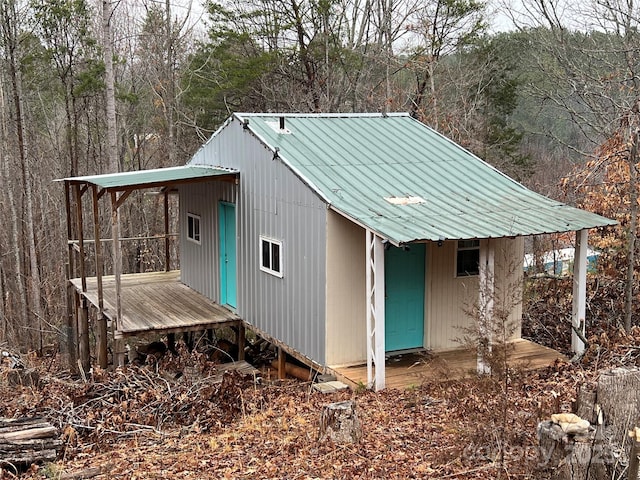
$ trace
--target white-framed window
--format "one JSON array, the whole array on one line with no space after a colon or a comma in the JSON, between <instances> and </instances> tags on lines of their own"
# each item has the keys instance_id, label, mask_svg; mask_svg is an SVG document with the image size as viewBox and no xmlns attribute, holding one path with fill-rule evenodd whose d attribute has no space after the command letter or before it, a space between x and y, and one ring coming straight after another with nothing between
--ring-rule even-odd
<instances>
[{"instance_id":1,"label":"white-framed window","mask_svg":"<svg viewBox=\"0 0 640 480\"><path fill-rule=\"evenodd\" d=\"M282 242L262 236L260 236L260 270L280 278L283 278L282 246Z\"/></svg>"},{"instance_id":2,"label":"white-framed window","mask_svg":"<svg viewBox=\"0 0 640 480\"><path fill-rule=\"evenodd\" d=\"M480 245L480 240L460 240L457 242L456 263L456 277L473 276L479 275Z\"/></svg>"},{"instance_id":3,"label":"white-framed window","mask_svg":"<svg viewBox=\"0 0 640 480\"><path fill-rule=\"evenodd\" d=\"M187 213L187 238L191 241L201 245L201 235L200 224L201 216L190 213Z\"/></svg>"}]
</instances>

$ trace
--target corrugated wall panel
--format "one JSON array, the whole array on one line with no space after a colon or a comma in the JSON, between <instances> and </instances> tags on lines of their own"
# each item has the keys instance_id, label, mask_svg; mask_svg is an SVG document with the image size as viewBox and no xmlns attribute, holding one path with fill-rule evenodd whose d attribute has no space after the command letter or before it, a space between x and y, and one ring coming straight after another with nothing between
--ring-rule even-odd
<instances>
[{"instance_id":1,"label":"corrugated wall panel","mask_svg":"<svg viewBox=\"0 0 640 480\"><path fill-rule=\"evenodd\" d=\"M182 282L214 301L219 302L219 268L218 247L219 243L218 232L218 204L220 200L235 203L235 186L226 182L209 182L201 184L191 184L180 189L180 225L186 225L188 213L199 215L201 219L201 244L199 245L187 239L186 228L180 228L181 266L181 278Z\"/></svg>"},{"instance_id":2,"label":"corrugated wall panel","mask_svg":"<svg viewBox=\"0 0 640 480\"><path fill-rule=\"evenodd\" d=\"M191 163L237 168L241 173L237 194L238 278L237 312L245 320L319 363L325 364L325 249L327 208L325 203L305 185L248 130L244 130L238 121L233 121L217 133L195 156ZM259 235L282 241L283 279L261 271L259 264ZM203 276L214 275L217 298L217 258L212 269L204 269L198 258L188 256L183 266L199 272L183 274L186 283L193 281L205 282ZM216 197L202 198L214 211L217 219ZM187 204L180 207L186 217ZM189 192L181 197L192 198Z\"/></svg>"},{"instance_id":3,"label":"corrugated wall panel","mask_svg":"<svg viewBox=\"0 0 640 480\"><path fill-rule=\"evenodd\" d=\"M456 249L456 241L446 241L440 248L431 243L428 250L427 276L428 286L427 299L428 333L426 346L434 350L438 350L463 347L462 341L467 329L473 326L473 319L465 313L478 301L479 289L479 281L477 276L456 278L454 274ZM524 242L521 236L514 239L507 238L491 239L495 244L495 277L497 281L495 286L497 307L509 307L510 315L509 321L514 323L515 327L513 338L520 338L522 309L522 261L524 254ZM509 279L504 278L507 272L510 272Z\"/></svg>"}]
</instances>

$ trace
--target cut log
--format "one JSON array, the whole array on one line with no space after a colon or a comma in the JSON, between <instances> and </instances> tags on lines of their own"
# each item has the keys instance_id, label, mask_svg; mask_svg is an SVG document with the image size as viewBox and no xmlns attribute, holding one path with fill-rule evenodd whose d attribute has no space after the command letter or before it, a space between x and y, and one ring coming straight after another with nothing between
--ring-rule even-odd
<instances>
[{"instance_id":1,"label":"cut log","mask_svg":"<svg viewBox=\"0 0 640 480\"><path fill-rule=\"evenodd\" d=\"M52 437L56 435L57 431L55 427L49 425L44 427L38 428L30 428L18 431L4 433L0 434L0 442L25 440L30 439L39 439Z\"/></svg>"},{"instance_id":2,"label":"cut log","mask_svg":"<svg viewBox=\"0 0 640 480\"><path fill-rule=\"evenodd\" d=\"M303 381L310 381L312 377L310 369L298 366L289 362L284 362L284 369L286 374ZM272 362L272 367L276 369L280 367L278 359Z\"/></svg>"},{"instance_id":3,"label":"cut log","mask_svg":"<svg viewBox=\"0 0 640 480\"><path fill-rule=\"evenodd\" d=\"M357 415L355 402L351 401L344 401L330 404L323 406L320 419L319 438L321 442L329 440L339 444L348 443L357 443L362 437L362 429L361 424Z\"/></svg>"},{"instance_id":4,"label":"cut log","mask_svg":"<svg viewBox=\"0 0 640 480\"><path fill-rule=\"evenodd\" d=\"M57 438L58 431L54 426L40 418L28 418L12 419L0 418L0 465L10 464L15 465L30 465L34 463L54 461L63 446L63 441Z\"/></svg>"}]
</instances>

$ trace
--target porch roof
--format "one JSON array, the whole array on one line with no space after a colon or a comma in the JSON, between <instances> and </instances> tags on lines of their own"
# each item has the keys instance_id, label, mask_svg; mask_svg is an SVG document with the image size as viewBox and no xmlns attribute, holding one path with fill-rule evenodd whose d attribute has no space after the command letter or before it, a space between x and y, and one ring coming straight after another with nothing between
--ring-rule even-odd
<instances>
[{"instance_id":1,"label":"porch roof","mask_svg":"<svg viewBox=\"0 0 640 480\"><path fill-rule=\"evenodd\" d=\"M460 146L407 114L264 114L240 113L233 116L266 145L286 165L341 214L396 244L425 241L505 237L571 231L616 224L613 220L553 200L529 190Z\"/></svg>"},{"instance_id":2,"label":"porch roof","mask_svg":"<svg viewBox=\"0 0 640 480\"><path fill-rule=\"evenodd\" d=\"M143 188L163 187L183 183L201 182L215 179L220 180L235 181L238 174L238 170L213 166L188 164L190 165L118 173L64 178L57 181L66 181L71 184L84 184L95 185L108 191L120 191Z\"/></svg>"}]
</instances>

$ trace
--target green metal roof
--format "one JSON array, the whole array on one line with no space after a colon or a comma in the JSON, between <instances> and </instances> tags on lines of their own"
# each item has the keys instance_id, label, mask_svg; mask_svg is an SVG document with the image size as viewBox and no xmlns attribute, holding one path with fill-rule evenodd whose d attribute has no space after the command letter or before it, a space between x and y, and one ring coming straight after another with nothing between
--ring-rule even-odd
<instances>
[{"instance_id":1,"label":"green metal roof","mask_svg":"<svg viewBox=\"0 0 640 480\"><path fill-rule=\"evenodd\" d=\"M529 190L453 142L406 114L261 114L239 113L234 115L304 181L329 203L332 208L397 244L424 240L490 238L571 231L615 224L613 220L553 200ZM284 117L285 129L280 129L280 117Z\"/></svg>"},{"instance_id":2,"label":"green metal roof","mask_svg":"<svg viewBox=\"0 0 640 480\"><path fill-rule=\"evenodd\" d=\"M64 178L59 180L75 184L92 184L107 190L126 190L132 188L148 188L178 183L184 183L196 181L205 181L210 178L224 176L235 176L239 172L230 169L203 165L187 165L182 166L118 173Z\"/></svg>"}]
</instances>

